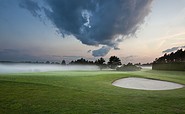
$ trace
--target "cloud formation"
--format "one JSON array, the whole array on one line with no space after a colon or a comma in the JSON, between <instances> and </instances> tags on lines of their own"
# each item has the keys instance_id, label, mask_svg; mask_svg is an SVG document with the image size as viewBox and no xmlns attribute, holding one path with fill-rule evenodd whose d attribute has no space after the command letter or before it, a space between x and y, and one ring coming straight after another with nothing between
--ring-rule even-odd
<instances>
[{"instance_id":1,"label":"cloud formation","mask_svg":"<svg viewBox=\"0 0 185 114\"><path fill-rule=\"evenodd\" d=\"M26 10L30 11L31 14L36 17L40 17L41 16L37 13L40 12L42 10L37 3L32 1L33 0L22 0L20 4L18 5L22 8L28 9Z\"/></svg>"},{"instance_id":2,"label":"cloud formation","mask_svg":"<svg viewBox=\"0 0 185 114\"><path fill-rule=\"evenodd\" d=\"M101 57L105 55L110 51L111 47L107 46L101 46L103 47L97 50L93 50L92 53L92 55L95 57Z\"/></svg>"},{"instance_id":3,"label":"cloud formation","mask_svg":"<svg viewBox=\"0 0 185 114\"><path fill-rule=\"evenodd\" d=\"M168 53L176 51L181 48L185 48L185 46L177 46L179 47L174 47L167 49L161 52L164 53Z\"/></svg>"},{"instance_id":4,"label":"cloud formation","mask_svg":"<svg viewBox=\"0 0 185 114\"><path fill-rule=\"evenodd\" d=\"M153 0L79 0L44 0L48 6L48 7L38 5L37 1L29 0L22 0L21 5L20 6L30 11L33 16L39 16L39 12L42 9L47 17L56 27L64 38L66 34L67 35L73 35L84 44L94 46L103 45L103 47L98 50L91 51L93 56L104 56L111 50L106 47L117 49L120 49L117 47L120 40L124 38L135 34L139 27L144 21L144 19L149 13L151 8L151 4Z\"/></svg>"}]
</instances>

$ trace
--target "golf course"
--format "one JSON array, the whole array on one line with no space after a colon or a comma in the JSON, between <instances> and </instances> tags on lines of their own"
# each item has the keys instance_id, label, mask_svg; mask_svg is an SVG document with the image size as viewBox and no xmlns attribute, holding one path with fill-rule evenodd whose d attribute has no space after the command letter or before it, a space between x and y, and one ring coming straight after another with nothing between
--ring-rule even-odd
<instances>
[{"instance_id":1,"label":"golf course","mask_svg":"<svg viewBox=\"0 0 185 114\"><path fill-rule=\"evenodd\" d=\"M185 114L185 14L185 0L0 0L0 114Z\"/></svg>"},{"instance_id":2,"label":"golf course","mask_svg":"<svg viewBox=\"0 0 185 114\"><path fill-rule=\"evenodd\" d=\"M179 71L159 71L147 69L143 69L140 71L129 72L109 71L68 71L46 72L24 73L0 74L0 114L25 114L27 113L32 114L43 113L68 114L72 113L81 114L93 113L97 114L101 113L114 114L185 114L185 88L174 89L170 90L143 90L129 89L113 86L112 84L115 80L123 78L134 77L138 77L173 82L184 85L185 83L185 72Z\"/></svg>"}]
</instances>

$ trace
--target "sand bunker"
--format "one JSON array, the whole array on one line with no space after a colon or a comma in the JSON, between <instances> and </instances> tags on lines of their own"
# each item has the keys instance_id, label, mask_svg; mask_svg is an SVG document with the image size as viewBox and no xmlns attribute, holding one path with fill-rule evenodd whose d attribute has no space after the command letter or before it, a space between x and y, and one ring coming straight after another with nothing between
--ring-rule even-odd
<instances>
[{"instance_id":1,"label":"sand bunker","mask_svg":"<svg viewBox=\"0 0 185 114\"><path fill-rule=\"evenodd\" d=\"M148 90L168 90L182 88L183 86L183 85L175 83L164 81L155 80L149 79L141 78L129 77L131 78L126 78L120 79L116 81L113 82L112 85L120 87L133 89Z\"/></svg>"}]
</instances>

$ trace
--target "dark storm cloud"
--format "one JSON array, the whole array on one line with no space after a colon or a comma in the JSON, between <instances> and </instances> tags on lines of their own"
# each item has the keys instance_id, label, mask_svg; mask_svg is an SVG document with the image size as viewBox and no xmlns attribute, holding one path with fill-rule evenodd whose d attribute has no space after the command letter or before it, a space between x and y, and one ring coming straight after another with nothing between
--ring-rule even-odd
<instances>
[{"instance_id":1,"label":"dark storm cloud","mask_svg":"<svg viewBox=\"0 0 185 114\"><path fill-rule=\"evenodd\" d=\"M180 46L176 47L173 47L169 49L164 50L162 53L168 53L176 51L181 48L185 48L185 46Z\"/></svg>"},{"instance_id":2,"label":"dark storm cloud","mask_svg":"<svg viewBox=\"0 0 185 114\"><path fill-rule=\"evenodd\" d=\"M93 50L92 53L92 55L95 57L100 57L104 56L110 51L111 47L107 46L101 46L103 47L97 50Z\"/></svg>"},{"instance_id":3,"label":"dark storm cloud","mask_svg":"<svg viewBox=\"0 0 185 114\"><path fill-rule=\"evenodd\" d=\"M37 3L31 0L21 0L21 3L18 5L22 8L26 8L25 9L29 10L32 15L38 17L36 16L40 17L41 16L37 13L41 11L41 9Z\"/></svg>"},{"instance_id":4,"label":"dark storm cloud","mask_svg":"<svg viewBox=\"0 0 185 114\"><path fill-rule=\"evenodd\" d=\"M106 47L110 47L115 49L119 49L117 46L120 40L121 39L135 34L139 27L144 21L144 18L149 14L151 6L152 0L44 0L50 8L42 6L42 8L35 2L31 0L24 0L21 3L22 8L29 10L34 16L39 16L38 11L43 10L48 18L58 29L62 36L69 35L73 35L84 44L89 45L97 46L98 45L102 45L106 46L98 50L92 51L92 54L95 56L99 55L103 56L108 53ZM122 36L118 40L118 36ZM99 53L103 52L103 54ZM105 49L105 51L102 50Z\"/></svg>"}]
</instances>

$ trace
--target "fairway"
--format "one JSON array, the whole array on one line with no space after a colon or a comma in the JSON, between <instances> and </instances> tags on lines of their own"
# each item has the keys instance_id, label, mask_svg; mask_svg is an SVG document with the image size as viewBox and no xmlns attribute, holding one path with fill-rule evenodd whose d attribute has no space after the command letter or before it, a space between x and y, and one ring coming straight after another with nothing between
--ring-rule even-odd
<instances>
[{"instance_id":1,"label":"fairway","mask_svg":"<svg viewBox=\"0 0 185 114\"><path fill-rule=\"evenodd\" d=\"M104 71L74 71L52 72L35 73L5 74L0 74L0 113L4 114L11 113L53 113L77 113L81 114L90 113L132 113L139 114L137 113L148 114L164 114L185 113L185 88L171 90L157 91L152 91L128 89L113 86L112 82L118 79L126 77L136 77L149 78L169 81L178 83L185 84L185 72L163 71L141 70L143 71L131 72L126 72Z\"/></svg>"}]
</instances>

